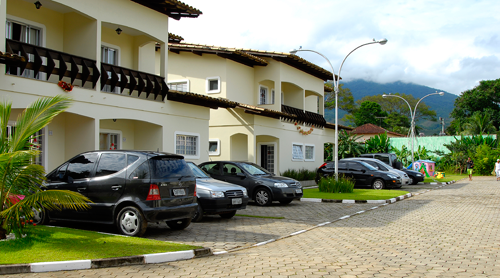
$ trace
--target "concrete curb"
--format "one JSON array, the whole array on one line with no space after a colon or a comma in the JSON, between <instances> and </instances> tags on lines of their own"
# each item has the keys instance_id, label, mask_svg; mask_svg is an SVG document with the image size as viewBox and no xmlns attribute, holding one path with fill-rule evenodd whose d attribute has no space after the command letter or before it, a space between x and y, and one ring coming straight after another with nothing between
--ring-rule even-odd
<instances>
[{"instance_id":1,"label":"concrete curb","mask_svg":"<svg viewBox=\"0 0 500 278\"><path fill-rule=\"evenodd\" d=\"M328 199L310 198L301 198L300 201L305 202L315 202L336 203L343 203L347 204L360 203L364 203L383 204L388 203L388 204L408 198L414 195L419 195L416 193L408 193L408 194L385 200L345 200L347 199L339 200ZM440 183L426 183L424 184L438 185L442 185L440 186L435 188L439 188L446 185L451 184L456 182L454 179L453 181ZM314 187L310 187L308 188L312 188Z\"/></svg>"},{"instance_id":2,"label":"concrete curb","mask_svg":"<svg viewBox=\"0 0 500 278\"><path fill-rule=\"evenodd\" d=\"M34 273L60 271L90 269L125 266L145 264L170 262L174 261L185 260L201 257L213 255L211 248L203 248L192 250L163 253L151 254L135 256L123 257L102 259L88 260L60 261L56 262L47 262L24 264L0 265L0 275L26 273Z\"/></svg>"}]
</instances>

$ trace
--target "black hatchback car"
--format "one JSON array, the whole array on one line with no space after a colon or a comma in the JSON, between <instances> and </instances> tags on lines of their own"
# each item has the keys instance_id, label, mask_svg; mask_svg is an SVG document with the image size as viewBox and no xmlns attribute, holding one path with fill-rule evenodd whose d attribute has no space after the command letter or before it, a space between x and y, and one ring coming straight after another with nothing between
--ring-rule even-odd
<instances>
[{"instance_id":1,"label":"black hatchback car","mask_svg":"<svg viewBox=\"0 0 500 278\"><path fill-rule=\"evenodd\" d=\"M303 195L301 183L288 177L277 176L256 164L248 162L217 161L215 162L206 162L199 165L199 167L213 178L242 186L247 189L249 197L253 199L257 205L263 206L271 204L275 200L283 204L289 204L295 199L300 199Z\"/></svg>"},{"instance_id":2,"label":"black hatchback car","mask_svg":"<svg viewBox=\"0 0 500 278\"><path fill-rule=\"evenodd\" d=\"M76 221L99 223L115 224L121 233L131 236L141 236L146 230L148 222L165 221L170 228L178 230L186 228L191 222L192 217L197 210L196 193L196 181L193 173L186 163L182 156L160 152L116 150L118 151L93 151L79 154L55 169L47 175L46 189L51 190L55 189L76 191L89 198L93 203L89 203L91 209L82 211L66 210L41 211L34 219L41 224L48 223L49 219L55 220Z\"/></svg>"},{"instance_id":3,"label":"black hatchback car","mask_svg":"<svg viewBox=\"0 0 500 278\"><path fill-rule=\"evenodd\" d=\"M340 175L354 179L356 186L369 186L374 189L379 189L399 187L401 186L401 177L397 176L393 174L381 171L366 163L361 161L345 160L340 159L338 163L338 173ZM335 175L335 161L328 161L319 167L317 171L316 182L318 183L321 178Z\"/></svg>"}]
</instances>

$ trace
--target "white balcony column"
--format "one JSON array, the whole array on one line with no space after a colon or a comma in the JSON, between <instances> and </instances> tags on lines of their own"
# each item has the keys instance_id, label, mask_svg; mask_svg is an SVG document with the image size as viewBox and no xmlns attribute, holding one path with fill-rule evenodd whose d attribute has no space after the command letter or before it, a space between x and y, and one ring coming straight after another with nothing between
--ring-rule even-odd
<instances>
[{"instance_id":1,"label":"white balcony column","mask_svg":"<svg viewBox=\"0 0 500 278\"><path fill-rule=\"evenodd\" d=\"M163 42L161 43L160 44L160 52L161 50L160 59L160 76L167 78L168 70L168 44Z\"/></svg>"},{"instance_id":2,"label":"white balcony column","mask_svg":"<svg viewBox=\"0 0 500 278\"><path fill-rule=\"evenodd\" d=\"M2 40L0 44L0 50L1 52L5 52L6 48L6 42L5 37L6 39L6 26L5 28L6 20L6 9L7 1L5 0L0 0L0 22L2 23L2 27L0 29L0 38L2 38ZM5 72L4 67L5 69L5 65L3 64L2 63L2 68L3 68L2 72L4 73Z\"/></svg>"},{"instance_id":3,"label":"white balcony column","mask_svg":"<svg viewBox=\"0 0 500 278\"><path fill-rule=\"evenodd\" d=\"M95 57L96 63L97 68L101 71L101 60L102 34L101 30L102 26L102 21L100 20L96 20L97 29L96 32L97 42L98 42L95 47L96 47L96 53ZM95 91L100 92L101 92L101 78L99 78L94 89ZM97 150L99 146L99 136L97 136ZM99 134L99 129L97 129L97 134Z\"/></svg>"}]
</instances>

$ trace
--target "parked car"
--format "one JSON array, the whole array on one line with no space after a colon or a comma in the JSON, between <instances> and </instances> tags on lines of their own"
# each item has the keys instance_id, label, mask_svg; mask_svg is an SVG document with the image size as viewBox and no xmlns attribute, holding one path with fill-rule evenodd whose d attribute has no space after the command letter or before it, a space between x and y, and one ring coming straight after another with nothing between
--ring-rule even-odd
<instances>
[{"instance_id":1,"label":"parked car","mask_svg":"<svg viewBox=\"0 0 500 278\"><path fill-rule=\"evenodd\" d=\"M400 170L406 173L410 179L409 185L410 184L414 185L424 180L424 175L420 173L419 172L404 168L402 162L398 161L396 155L393 153L373 153L371 154L363 154L359 156L361 157L372 158L380 160L396 169Z\"/></svg>"},{"instance_id":2,"label":"parked car","mask_svg":"<svg viewBox=\"0 0 500 278\"><path fill-rule=\"evenodd\" d=\"M377 159L396 169L400 169L404 168L402 163L401 162L397 160L397 158L396 154L392 153L371 153L367 154L361 154L360 157L364 157Z\"/></svg>"},{"instance_id":3,"label":"parked car","mask_svg":"<svg viewBox=\"0 0 500 278\"><path fill-rule=\"evenodd\" d=\"M205 214L218 214L223 218L230 219L236 214L237 210L245 209L249 199L246 188L238 185L229 183L212 178L202 170L193 162L187 162L196 177L196 190L198 202L198 209L192 219L194 221L200 221Z\"/></svg>"},{"instance_id":4,"label":"parked car","mask_svg":"<svg viewBox=\"0 0 500 278\"><path fill-rule=\"evenodd\" d=\"M408 176L410 180L408 184L415 185L419 182L423 182L425 177L423 174L417 171L412 170L404 168L402 168L401 171L405 172Z\"/></svg>"},{"instance_id":5,"label":"parked car","mask_svg":"<svg viewBox=\"0 0 500 278\"><path fill-rule=\"evenodd\" d=\"M407 174L403 171L396 169L377 159L362 157L356 157L352 158L348 158L345 160L353 160L362 161L368 164L369 164L378 170L386 172L389 172L400 176L401 178L401 186L410 184L410 179Z\"/></svg>"},{"instance_id":6,"label":"parked car","mask_svg":"<svg viewBox=\"0 0 500 278\"><path fill-rule=\"evenodd\" d=\"M224 161L217 161L215 162L207 162L199 164L199 167L215 179L224 181L240 185L246 188L250 197L255 201L257 205L263 206L271 204L274 201L278 201L283 204L288 204L295 199L300 199L303 195L301 183L288 177L277 176L256 164L248 162Z\"/></svg>"},{"instance_id":7,"label":"parked car","mask_svg":"<svg viewBox=\"0 0 500 278\"><path fill-rule=\"evenodd\" d=\"M89 203L91 209L82 211L68 210L44 210L34 219L40 224L47 223L49 219L58 220L114 224L122 234L133 236L141 236L146 230L148 222L154 222L165 221L170 228L177 230L183 229L189 226L198 206L196 199L196 180L193 173L186 163L182 156L160 152L115 150L117 151L92 151L79 154L55 169L46 176L47 180L45 185L47 190L69 190L81 193L89 198L93 203Z\"/></svg>"},{"instance_id":8,"label":"parked car","mask_svg":"<svg viewBox=\"0 0 500 278\"><path fill-rule=\"evenodd\" d=\"M380 171L365 162L345 159L341 159L338 163L338 174L346 177L351 178L355 181L355 186L369 186L374 189L396 188L401 186L401 176L391 173ZM335 161L328 161L320 166L317 171L316 182L318 183L321 178L333 176L335 175Z\"/></svg>"}]
</instances>

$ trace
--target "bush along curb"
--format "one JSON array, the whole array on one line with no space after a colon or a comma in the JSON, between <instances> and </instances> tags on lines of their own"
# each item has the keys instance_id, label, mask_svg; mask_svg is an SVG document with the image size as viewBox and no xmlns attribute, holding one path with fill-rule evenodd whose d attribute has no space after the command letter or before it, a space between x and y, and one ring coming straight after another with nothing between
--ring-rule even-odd
<instances>
[{"instance_id":1,"label":"bush along curb","mask_svg":"<svg viewBox=\"0 0 500 278\"><path fill-rule=\"evenodd\" d=\"M419 193L407 193L409 194L402 195L394 198L383 200L345 200L347 199L341 200L326 199L310 198L301 198L300 201L307 202L315 202L336 203L371 203L376 204L393 203L410 197L414 195L419 195ZM427 183L425 184L438 185L442 185L438 187L437 188L457 182L454 179L453 181L440 183ZM430 191L430 188L429 190L426 191Z\"/></svg>"},{"instance_id":2,"label":"bush along curb","mask_svg":"<svg viewBox=\"0 0 500 278\"><path fill-rule=\"evenodd\" d=\"M91 269L146 264L160 263L191 259L201 257L213 255L211 248L204 248L192 250L163 253L151 254L136 256L88 260L59 261L53 262L47 262L24 264L0 265L0 275L10 274L29 273L76 270Z\"/></svg>"}]
</instances>

